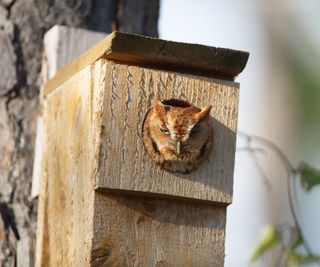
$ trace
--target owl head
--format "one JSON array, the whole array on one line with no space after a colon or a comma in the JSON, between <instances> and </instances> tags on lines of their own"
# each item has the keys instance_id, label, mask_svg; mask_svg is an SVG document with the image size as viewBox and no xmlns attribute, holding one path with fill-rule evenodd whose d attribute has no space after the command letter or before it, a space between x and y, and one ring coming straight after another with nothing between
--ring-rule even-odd
<instances>
[{"instance_id":1,"label":"owl head","mask_svg":"<svg viewBox=\"0 0 320 267\"><path fill-rule=\"evenodd\" d=\"M160 164L166 168L176 171L185 172L182 170L186 169L189 163L189 169L192 169L192 165L198 164L207 153L210 145L210 149L211 147L212 129L209 114L212 107L211 105L201 109L192 105L185 101L173 99L162 101L155 99L154 106L151 111L147 120L148 128L148 134L152 144L152 148L158 155L160 160Z\"/></svg>"}]
</instances>

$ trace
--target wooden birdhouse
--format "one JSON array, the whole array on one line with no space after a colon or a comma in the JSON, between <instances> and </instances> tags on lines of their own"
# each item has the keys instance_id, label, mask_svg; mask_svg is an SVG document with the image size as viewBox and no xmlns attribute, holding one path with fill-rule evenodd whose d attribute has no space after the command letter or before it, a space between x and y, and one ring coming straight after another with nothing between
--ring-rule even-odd
<instances>
[{"instance_id":1,"label":"wooden birdhouse","mask_svg":"<svg viewBox=\"0 0 320 267\"><path fill-rule=\"evenodd\" d=\"M233 80L244 68L248 58L248 53L234 50L173 42L117 32L114 32L76 60L62 69L47 85L43 93L44 151L38 220L36 266L223 266L226 217L226 208L232 202L233 182L239 91L239 84ZM185 101L201 108L211 105L210 118L213 131L212 148L207 158L196 170L186 174L164 170L155 163L145 149L142 136L143 123L147 113L154 104L155 99L163 100L174 99Z\"/></svg>"}]
</instances>

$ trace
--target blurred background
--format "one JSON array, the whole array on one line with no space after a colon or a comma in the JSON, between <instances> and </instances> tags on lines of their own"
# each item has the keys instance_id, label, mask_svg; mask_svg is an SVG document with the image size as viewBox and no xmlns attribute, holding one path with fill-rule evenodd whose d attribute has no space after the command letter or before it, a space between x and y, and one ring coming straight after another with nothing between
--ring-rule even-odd
<instances>
[{"instance_id":1,"label":"blurred background","mask_svg":"<svg viewBox=\"0 0 320 267\"><path fill-rule=\"evenodd\" d=\"M290 0L276 1L230 0L226 1L202 0L66 0L62 1L42 0L0 0L0 211L0 266L33 266L34 247L37 215L37 198L30 196L35 142L36 123L39 110L40 73L42 60L46 60L43 49L44 33L57 24L101 32L99 39L116 29L122 31L157 37L170 40L241 50L250 52L248 64L236 80L240 85L240 100L238 129L243 133L238 135L234 184L233 204L228 207L226 238L226 267L268 267L273 266L278 267L279 249L273 249L255 263L249 265L249 258L261 240L260 234L265 225L272 224L279 229L289 229L294 224L288 201L287 173L277 155L268 150L251 152L248 148L248 135L263 137L275 143L284 153L294 167L298 166L300 161L305 161L320 170L320 35L319 18L320 2L315 0ZM313 254L320 255L320 185L307 192L296 178L294 201L294 206L303 236ZM320 266L314 264L305 266Z\"/></svg>"},{"instance_id":2,"label":"blurred background","mask_svg":"<svg viewBox=\"0 0 320 267\"><path fill-rule=\"evenodd\" d=\"M236 80L240 85L240 97L238 129L248 134L253 134L269 139L281 149L295 167L303 160L320 169L320 26L318 28L320 1L260 1L240 0L218 1L202 0L197 2L185 0L162 0L160 7L159 34L164 39L203 44L251 52L245 69ZM259 163L257 167L253 153L240 149L247 145L242 135L238 135L237 146L233 204L228 208L226 239L226 267L237 267L248 266L249 257L259 243L261 231L265 225L271 223L278 226L284 226L293 224L289 206L286 182L286 172L277 157L270 152L260 153L258 157ZM295 208L302 226L302 233L313 253L320 254L320 208L318 204L320 200L320 187L315 187L309 192L303 189L299 183L295 183L296 189ZM251 266L276 266L278 251L272 251ZM315 264L307 266L320 266Z\"/></svg>"}]
</instances>

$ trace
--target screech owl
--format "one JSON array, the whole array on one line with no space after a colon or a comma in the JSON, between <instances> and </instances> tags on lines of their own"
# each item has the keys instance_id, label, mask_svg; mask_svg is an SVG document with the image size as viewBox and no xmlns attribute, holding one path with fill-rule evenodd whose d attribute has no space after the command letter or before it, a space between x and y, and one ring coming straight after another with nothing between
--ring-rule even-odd
<instances>
[{"instance_id":1,"label":"screech owl","mask_svg":"<svg viewBox=\"0 0 320 267\"><path fill-rule=\"evenodd\" d=\"M212 145L213 132L209 114L212 107L211 105L201 109L192 105L185 101L175 99L165 100L161 102L155 99L153 108L150 109L146 116L143 127L143 139L147 152L155 162L167 171L184 173L188 173L198 168L201 163L207 158L211 151Z\"/></svg>"}]
</instances>

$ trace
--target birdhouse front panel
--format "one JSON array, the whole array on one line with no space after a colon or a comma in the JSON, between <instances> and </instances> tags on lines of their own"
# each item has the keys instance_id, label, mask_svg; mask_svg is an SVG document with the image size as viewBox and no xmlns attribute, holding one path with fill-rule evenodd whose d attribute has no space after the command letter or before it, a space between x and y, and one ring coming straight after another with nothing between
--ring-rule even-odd
<instances>
[{"instance_id":1,"label":"birdhouse front panel","mask_svg":"<svg viewBox=\"0 0 320 267\"><path fill-rule=\"evenodd\" d=\"M96 189L101 191L116 190L127 191L127 193L150 194L167 197L175 197L209 201L229 204L232 200L232 190L236 136L239 87L238 83L211 78L118 63L102 59L93 64L99 64L100 71L94 74L93 83L96 99L97 122L100 126L99 140L98 171L96 179ZM179 116L180 122L171 115L169 119L177 121L185 132L189 132L179 145L179 151L190 149L188 138L193 138L192 147L196 150L199 143L199 154L210 136L211 146L207 156L199 166L193 166L197 163L189 159L185 165L186 171L175 170L171 171L156 163L146 149L143 140L143 129L146 116L154 106L156 102L171 103L172 99L178 103L187 103L191 106L190 111L184 115L185 123ZM210 128L202 129L191 123L197 115L200 120L206 119L210 124ZM178 133L171 134L169 129L165 130L159 127L160 135L168 135L167 142L178 142L173 140ZM156 146L165 146L167 141L154 141ZM160 155L164 151L155 147ZM197 127L194 133L189 127ZM165 109L169 105L163 105Z\"/></svg>"}]
</instances>

